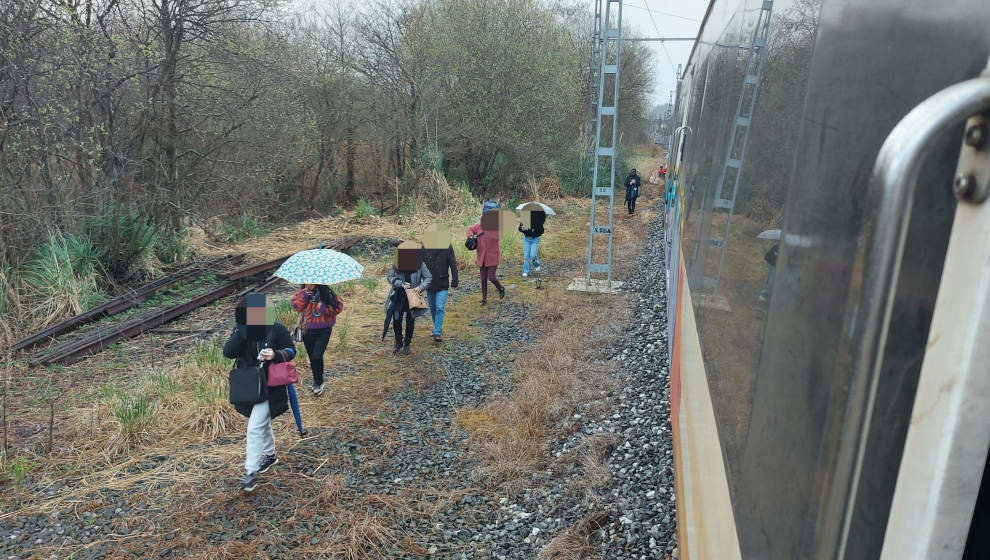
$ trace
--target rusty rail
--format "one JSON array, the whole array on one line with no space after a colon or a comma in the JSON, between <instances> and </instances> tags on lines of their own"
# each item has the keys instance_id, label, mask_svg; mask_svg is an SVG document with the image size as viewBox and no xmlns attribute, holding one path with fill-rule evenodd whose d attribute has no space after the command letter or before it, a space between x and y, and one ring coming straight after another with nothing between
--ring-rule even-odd
<instances>
[{"instance_id":1,"label":"rusty rail","mask_svg":"<svg viewBox=\"0 0 990 560\"><path fill-rule=\"evenodd\" d=\"M31 358L27 363L32 366L68 365L101 351L119 340L136 336L174 319L190 311L218 300L237 291L237 283L231 282L187 302L169 308L152 310L134 316L118 324L72 341L55 346L42 355Z\"/></svg>"},{"instance_id":2,"label":"rusty rail","mask_svg":"<svg viewBox=\"0 0 990 560\"><path fill-rule=\"evenodd\" d=\"M245 254L241 254L192 265L182 270L139 287L132 291L114 298L96 307L63 321L44 330L24 338L14 343L11 348L14 353L24 349L31 348L58 335L75 329L82 325L96 321L104 317L113 315L123 312L152 298L161 288L202 275L212 268L222 264L233 265L239 264L245 259Z\"/></svg>"}]
</instances>

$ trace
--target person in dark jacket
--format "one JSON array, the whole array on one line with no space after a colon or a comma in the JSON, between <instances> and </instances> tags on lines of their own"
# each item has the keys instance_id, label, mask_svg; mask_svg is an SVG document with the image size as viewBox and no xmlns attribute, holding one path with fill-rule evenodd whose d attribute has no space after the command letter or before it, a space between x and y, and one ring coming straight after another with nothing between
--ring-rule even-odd
<instances>
[{"instance_id":1,"label":"person in dark jacket","mask_svg":"<svg viewBox=\"0 0 990 560\"><path fill-rule=\"evenodd\" d=\"M449 231L444 228L433 226L424 235L423 261L432 276L426 295L433 323L433 338L436 343L442 342L442 332L448 289L458 287L458 267Z\"/></svg>"},{"instance_id":2,"label":"person in dark jacket","mask_svg":"<svg viewBox=\"0 0 990 560\"><path fill-rule=\"evenodd\" d=\"M629 215L633 215L636 201L639 195L639 189L641 185L641 180L635 168L633 168L625 180L624 183L626 190L625 200L628 210Z\"/></svg>"},{"instance_id":3,"label":"person in dark jacket","mask_svg":"<svg viewBox=\"0 0 990 560\"><path fill-rule=\"evenodd\" d=\"M523 268L522 277L528 277L530 273L531 264L532 262L533 271L540 272L540 262L538 258L538 248L541 237L544 232L544 228L546 217L545 211L541 210L523 210L528 214L529 228L521 222L518 227L519 231L523 233Z\"/></svg>"},{"instance_id":4,"label":"person in dark jacket","mask_svg":"<svg viewBox=\"0 0 990 560\"><path fill-rule=\"evenodd\" d=\"M768 265L769 269L766 288L762 290L759 295L759 298L764 301L768 300L772 289L773 282L777 261L779 254L779 242L777 242L765 253L764 258Z\"/></svg>"},{"instance_id":5,"label":"person in dark jacket","mask_svg":"<svg viewBox=\"0 0 990 560\"><path fill-rule=\"evenodd\" d=\"M295 348L290 334L284 325L273 320L274 311L267 307L265 294L251 292L239 299L235 311L236 327L223 348L224 357L235 360L234 368L249 367L261 362L266 386L269 364L292 360L295 356ZM267 399L252 405L235 405L235 409L248 419L246 442L245 476L241 484L242 491L251 492L256 486L259 474L266 472L278 462L271 420L288 410L288 386L267 387Z\"/></svg>"},{"instance_id":6,"label":"person in dark jacket","mask_svg":"<svg viewBox=\"0 0 990 560\"><path fill-rule=\"evenodd\" d=\"M303 343L306 349L313 375L313 383L310 388L314 395L319 396L324 392L324 354L328 345L337 316L344 308L343 303L337 295L329 286L323 285L307 284L295 294L290 304L296 312L302 315L301 323L304 330Z\"/></svg>"},{"instance_id":7,"label":"person in dark jacket","mask_svg":"<svg viewBox=\"0 0 990 560\"><path fill-rule=\"evenodd\" d=\"M387 274L387 280L393 288L386 303L386 315L391 314L395 343L392 355L397 355L401 349L405 356L411 353L410 346L414 331L414 320L426 313L426 309L410 307L405 289L413 289L419 292L425 292L430 286L432 277L428 268L422 261L422 244L412 241L406 241L398 246L395 262ZM404 337L402 327L403 319L405 319L406 327Z\"/></svg>"}]
</instances>

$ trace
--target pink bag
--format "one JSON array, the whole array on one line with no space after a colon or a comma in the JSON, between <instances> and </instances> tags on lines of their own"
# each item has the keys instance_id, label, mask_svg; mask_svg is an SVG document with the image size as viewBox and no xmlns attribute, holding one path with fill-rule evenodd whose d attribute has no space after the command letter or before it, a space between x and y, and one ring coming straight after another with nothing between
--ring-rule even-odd
<instances>
[{"instance_id":1,"label":"pink bag","mask_svg":"<svg viewBox=\"0 0 990 560\"><path fill-rule=\"evenodd\" d=\"M268 368L268 387L282 386L297 383L299 378L298 373L293 363L287 360L287 357L284 352L280 350L283 355L283 362L279 363L271 363Z\"/></svg>"}]
</instances>

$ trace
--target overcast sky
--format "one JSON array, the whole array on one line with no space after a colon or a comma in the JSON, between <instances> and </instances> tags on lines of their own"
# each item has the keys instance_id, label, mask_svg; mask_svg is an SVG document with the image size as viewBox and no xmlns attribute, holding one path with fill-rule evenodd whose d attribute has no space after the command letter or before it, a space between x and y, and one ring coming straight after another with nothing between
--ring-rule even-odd
<instances>
[{"instance_id":1,"label":"overcast sky","mask_svg":"<svg viewBox=\"0 0 990 560\"><path fill-rule=\"evenodd\" d=\"M710 0L623 0L623 27L634 33L636 37L696 37ZM663 104L667 102L670 90L676 87L676 68L678 64L685 64L693 46L693 41L664 43L648 42L649 47L654 53L657 73L654 84L654 102ZM310 7L324 7L336 4L347 6L360 6L363 0L288 0L288 5L303 11ZM594 0L586 0L588 12L592 12L594 8Z\"/></svg>"},{"instance_id":2,"label":"overcast sky","mask_svg":"<svg viewBox=\"0 0 990 560\"><path fill-rule=\"evenodd\" d=\"M623 27L635 33L635 37L696 37L710 0L623 0ZM653 52L657 71L654 87L654 98L657 103L667 103L670 91L676 87L676 68L678 64L686 64L694 41L685 42L648 43ZM589 8L593 4L589 0Z\"/></svg>"}]
</instances>

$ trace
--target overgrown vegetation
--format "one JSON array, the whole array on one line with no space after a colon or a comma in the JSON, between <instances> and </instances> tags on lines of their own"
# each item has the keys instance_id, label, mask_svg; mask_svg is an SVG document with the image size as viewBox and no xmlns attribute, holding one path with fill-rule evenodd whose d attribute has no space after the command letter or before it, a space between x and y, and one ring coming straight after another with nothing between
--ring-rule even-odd
<instances>
[{"instance_id":1,"label":"overgrown vegetation","mask_svg":"<svg viewBox=\"0 0 990 560\"><path fill-rule=\"evenodd\" d=\"M169 263L186 255L183 227L189 217L200 223L220 219L219 238L235 242L264 232L259 215L281 222L358 203L360 216L435 206L449 196L523 193L526 178L559 174L569 193L582 191L578 161L585 148L588 8L580 2L546 3L535 0L456 0L358 3L355 8L329 4L300 18L280 3L167 0L160 6L132 0L66 3L51 11L48 0L10 0L0 4L0 98L6 100L0 126L0 213L0 267L19 268L32 248L49 241L49 232L66 237L88 235L111 282L131 279L153 270L154 260ZM633 42L623 48L620 132L629 140L642 135L653 74L645 46ZM449 190L438 187L437 174L449 183ZM174 34L174 29L195 29L196 33Z\"/></svg>"}]
</instances>

